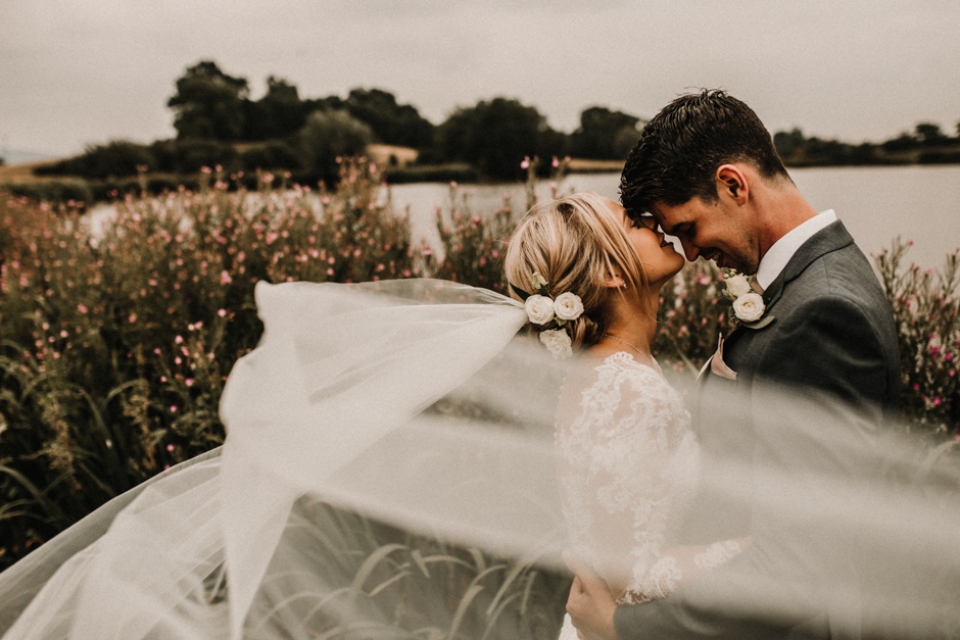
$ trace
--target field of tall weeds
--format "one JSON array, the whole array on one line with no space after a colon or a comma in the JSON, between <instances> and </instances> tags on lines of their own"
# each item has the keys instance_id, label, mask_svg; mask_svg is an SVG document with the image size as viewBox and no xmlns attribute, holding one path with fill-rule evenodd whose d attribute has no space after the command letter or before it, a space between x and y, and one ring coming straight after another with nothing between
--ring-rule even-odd
<instances>
[{"instance_id":1,"label":"field of tall weeds","mask_svg":"<svg viewBox=\"0 0 960 640\"><path fill-rule=\"evenodd\" d=\"M345 160L337 193L296 186L262 174L258 190L232 189L235 178L211 171L196 190L181 188L158 197L128 196L116 202L116 217L95 234L85 219L83 203L45 204L0 193L0 569L6 567L107 501L169 467L221 444L225 433L216 410L226 376L237 359L255 347L262 331L252 292L257 281L355 282L425 276L443 278L503 291L501 257L519 213L505 206L496 211L471 211L453 185L449 207L436 211L441 248L412 243L407 218L392 211L382 194L379 169L363 159ZM943 271L926 271L905 264L907 245L897 241L875 260L899 327L903 369L903 417L936 444L953 442L960 432L960 389L956 372L960 349L958 255L949 256ZM715 348L717 334L728 325L713 266L699 261L688 265L662 293L661 322L654 354L676 370L695 372ZM501 581L488 586L487 620L507 596L529 618L532 584L562 611L563 580L527 566L516 568L462 549L434 549L431 557L442 558L464 597L495 572ZM417 561L424 554L394 532L376 537L377 562L394 563L418 581L432 573Z\"/></svg>"}]
</instances>

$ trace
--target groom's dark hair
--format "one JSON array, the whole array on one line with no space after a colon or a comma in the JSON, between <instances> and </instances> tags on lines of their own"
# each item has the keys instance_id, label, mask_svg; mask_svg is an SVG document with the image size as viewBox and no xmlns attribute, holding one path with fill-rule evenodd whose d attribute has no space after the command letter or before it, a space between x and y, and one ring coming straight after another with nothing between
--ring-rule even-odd
<instances>
[{"instance_id":1,"label":"groom's dark hair","mask_svg":"<svg viewBox=\"0 0 960 640\"><path fill-rule=\"evenodd\" d=\"M721 165L730 162L751 162L764 178L790 178L775 149L770 135L754 111L741 101L728 95L724 90L704 90L698 93L679 96L666 106L644 127L639 140L629 155L621 176L620 190L621 202L632 218L650 210L658 203L676 207L697 196L707 203L715 203L719 197L716 186L715 171Z\"/></svg>"}]
</instances>

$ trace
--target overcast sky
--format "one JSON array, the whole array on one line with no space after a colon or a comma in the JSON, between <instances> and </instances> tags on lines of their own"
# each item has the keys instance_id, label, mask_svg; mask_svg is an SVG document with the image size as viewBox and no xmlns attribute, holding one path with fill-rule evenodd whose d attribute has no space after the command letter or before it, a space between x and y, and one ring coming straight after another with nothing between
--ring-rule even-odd
<instances>
[{"instance_id":1,"label":"overcast sky","mask_svg":"<svg viewBox=\"0 0 960 640\"><path fill-rule=\"evenodd\" d=\"M172 113L166 106L177 78L200 59L214 59L226 73L248 78L254 100L263 95L267 75L281 76L298 87L301 97L344 96L354 87L385 89L438 124L455 108L500 95L537 107L555 128L572 132L583 109L597 104L648 118L675 95L699 87L723 87L752 106L772 131L800 126L806 134L855 141L888 139L922 121L935 122L952 134L960 117L960 3L956 0L557 0L273 0L0 0L0 151L21 150L60 155L81 152L86 145L120 138L144 142L174 136Z\"/></svg>"}]
</instances>

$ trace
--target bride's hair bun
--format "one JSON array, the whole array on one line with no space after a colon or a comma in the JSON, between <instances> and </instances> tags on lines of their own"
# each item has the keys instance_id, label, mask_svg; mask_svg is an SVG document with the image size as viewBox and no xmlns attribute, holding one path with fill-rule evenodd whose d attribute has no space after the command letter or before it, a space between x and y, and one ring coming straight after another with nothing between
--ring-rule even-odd
<instances>
[{"instance_id":1,"label":"bride's hair bun","mask_svg":"<svg viewBox=\"0 0 960 640\"><path fill-rule=\"evenodd\" d=\"M573 195L536 206L521 221L509 242L505 258L505 276L511 286L525 293L538 294L539 285L534 280L534 274L539 274L546 282L546 292L552 299L566 292L575 293L581 300L585 310L579 317L564 324L574 349L590 346L599 341L606 329L606 307L610 295L617 295L627 290L636 291L643 283L642 265L629 239L623 216L609 207L605 199L594 193L588 192ZM618 276L624 281L624 290L608 286L609 280ZM552 327L532 324L534 331L539 332ZM511 295L520 298L516 292L511 289Z\"/></svg>"}]
</instances>

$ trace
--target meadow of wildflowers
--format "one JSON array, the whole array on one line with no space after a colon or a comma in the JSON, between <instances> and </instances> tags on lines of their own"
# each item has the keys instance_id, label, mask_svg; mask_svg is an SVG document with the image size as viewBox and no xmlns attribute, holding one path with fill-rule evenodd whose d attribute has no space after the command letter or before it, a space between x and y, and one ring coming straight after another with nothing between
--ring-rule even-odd
<instances>
[{"instance_id":1,"label":"meadow of wildflowers","mask_svg":"<svg viewBox=\"0 0 960 640\"><path fill-rule=\"evenodd\" d=\"M224 380L237 358L255 348L262 330L252 298L256 281L354 282L426 276L443 278L503 291L501 256L516 220L508 204L493 212L474 212L452 183L449 208L436 210L443 257L433 247L412 244L407 217L395 214L381 196L379 169L363 159L342 161L340 188L334 193L286 184L283 176L259 175L259 189L246 190L244 177L206 169L196 189L178 188L158 197L128 196L116 202L117 217L95 236L84 219L81 201L51 205L0 193L0 563L2 570L106 501L168 467L221 444L225 433L216 410ZM914 428L948 442L960 432L960 390L956 373L960 342L958 254L949 257L942 273L926 272L902 265L907 246L898 243L875 259L899 326L903 364L903 414ZM700 261L688 265L662 293L661 323L654 349L661 362L694 373L713 351L727 321L713 266ZM517 568L466 550L436 547L429 551L464 596L486 602L486 625L507 599L530 616L527 605L545 592L548 609L562 599L563 581L527 566ZM434 570L421 563L426 552L396 532L380 528L377 559L396 568L408 593L418 590ZM482 598L475 587L495 573L500 576ZM365 563L356 570L374 571Z\"/></svg>"},{"instance_id":2,"label":"meadow of wildflowers","mask_svg":"<svg viewBox=\"0 0 960 640\"><path fill-rule=\"evenodd\" d=\"M419 255L410 245L408 224L378 203L367 163L346 162L341 190L335 195L301 189L228 192L222 178L195 192L180 190L159 198L127 198L117 204L117 218L94 238L79 213L80 203L51 206L10 197L0 198L0 377L0 490L4 498L0 513L0 567L5 565L109 499L168 467L220 444L224 434L216 411L223 383L235 360L255 346L262 330L252 297L255 282L296 280L350 282L420 276Z\"/></svg>"}]
</instances>

